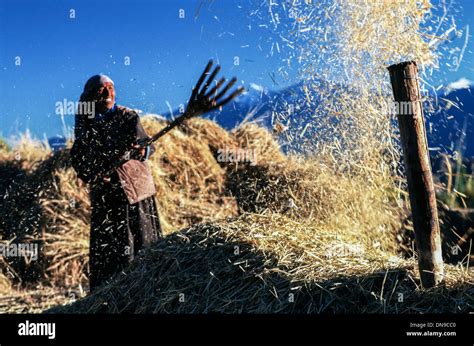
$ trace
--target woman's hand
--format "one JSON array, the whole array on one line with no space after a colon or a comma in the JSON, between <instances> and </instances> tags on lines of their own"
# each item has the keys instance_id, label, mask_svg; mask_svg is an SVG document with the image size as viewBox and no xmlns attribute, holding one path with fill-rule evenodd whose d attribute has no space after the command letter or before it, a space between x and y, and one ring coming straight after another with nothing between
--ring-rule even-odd
<instances>
[{"instance_id":1,"label":"woman's hand","mask_svg":"<svg viewBox=\"0 0 474 346\"><path fill-rule=\"evenodd\" d=\"M137 152L142 156L140 157L144 158L146 155L146 148L144 147L142 148ZM140 148L140 145L138 144L136 144L132 146L133 150L134 148L135 150Z\"/></svg>"}]
</instances>

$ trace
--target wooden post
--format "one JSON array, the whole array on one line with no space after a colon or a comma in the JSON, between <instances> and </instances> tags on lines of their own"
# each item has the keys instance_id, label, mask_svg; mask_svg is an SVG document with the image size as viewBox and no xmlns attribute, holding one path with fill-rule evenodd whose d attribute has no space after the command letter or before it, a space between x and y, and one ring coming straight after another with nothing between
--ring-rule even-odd
<instances>
[{"instance_id":1,"label":"wooden post","mask_svg":"<svg viewBox=\"0 0 474 346\"><path fill-rule=\"evenodd\" d=\"M421 281L423 288L429 288L443 282L443 264L436 198L428 151L427 139L418 78L418 68L416 62L410 61L388 67L396 106L405 166L406 170L409 194L418 256L418 262Z\"/></svg>"}]
</instances>

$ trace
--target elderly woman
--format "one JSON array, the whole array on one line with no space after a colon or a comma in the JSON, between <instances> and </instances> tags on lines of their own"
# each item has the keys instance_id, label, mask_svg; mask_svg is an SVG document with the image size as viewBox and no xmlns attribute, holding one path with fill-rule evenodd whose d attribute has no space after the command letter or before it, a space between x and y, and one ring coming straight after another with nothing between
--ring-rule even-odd
<instances>
[{"instance_id":1,"label":"elderly woman","mask_svg":"<svg viewBox=\"0 0 474 346\"><path fill-rule=\"evenodd\" d=\"M76 114L75 141L71 153L73 166L82 180L90 185L90 197L92 210L91 217L90 252L90 287L91 291L116 272L121 270L132 260L139 250L147 246L161 236L161 231L155 199L155 189L147 159L154 151L153 146L145 148L126 163L118 168L109 176L103 176L123 154L147 136L135 111L115 104L115 95L114 82L106 75L95 75L87 81L80 99L81 102L91 102L95 114Z\"/></svg>"},{"instance_id":2,"label":"elderly woman","mask_svg":"<svg viewBox=\"0 0 474 346\"><path fill-rule=\"evenodd\" d=\"M87 81L80 99L81 104L87 102L93 107L81 107L81 109L93 109L91 114L77 112L75 122L75 141L71 153L73 166L81 179L90 185L90 198L92 207L90 245L90 290L92 291L117 272L121 270L133 260L137 252L149 245L162 236L155 199L155 188L147 160L154 152L154 146L142 147L143 140L148 138L135 111L115 104L115 92L113 80L104 75L95 75ZM191 117L200 115L221 107L243 92L244 88L238 88L229 96L224 96L236 81L235 77L221 89L226 79L222 78L208 91L220 69L218 65L211 74L212 61L210 61L194 88L185 112L180 118L171 123L164 130L169 131L174 126ZM131 150L134 154L130 156L124 155Z\"/></svg>"}]
</instances>

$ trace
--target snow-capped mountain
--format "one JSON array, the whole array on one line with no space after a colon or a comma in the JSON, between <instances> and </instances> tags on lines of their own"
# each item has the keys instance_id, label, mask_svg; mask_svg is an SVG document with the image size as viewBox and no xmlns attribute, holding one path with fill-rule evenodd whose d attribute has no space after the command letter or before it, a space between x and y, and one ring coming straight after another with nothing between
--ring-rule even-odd
<instances>
[{"instance_id":1,"label":"snow-capped mountain","mask_svg":"<svg viewBox=\"0 0 474 346\"><path fill-rule=\"evenodd\" d=\"M304 89L303 82L301 82L279 90L270 90L259 85L251 83L244 94L227 105L222 112L216 111L210 113L206 117L214 120L227 129L231 129L245 121L255 121L268 128L272 128L276 121L275 114L284 114L292 112L288 119L293 122L301 122L299 126L304 126L304 122L314 114L314 110L302 101L309 97L314 104L321 100L321 96L314 91ZM439 152L451 153L460 149L464 157L474 157L474 88L468 79L462 79L452 83L438 93L437 98L442 110L439 110L433 114L427 114L427 130L429 146L433 155ZM346 86L320 81L318 83L324 88L329 88L334 92L346 92L350 89Z\"/></svg>"},{"instance_id":2,"label":"snow-capped mountain","mask_svg":"<svg viewBox=\"0 0 474 346\"><path fill-rule=\"evenodd\" d=\"M442 106L442 110L431 115L428 119L427 123L429 144L431 148L440 148L441 152L451 153L455 150L461 153L463 157L474 157L474 86L465 79L462 79L457 82L449 84L446 88L437 94L439 102Z\"/></svg>"}]
</instances>

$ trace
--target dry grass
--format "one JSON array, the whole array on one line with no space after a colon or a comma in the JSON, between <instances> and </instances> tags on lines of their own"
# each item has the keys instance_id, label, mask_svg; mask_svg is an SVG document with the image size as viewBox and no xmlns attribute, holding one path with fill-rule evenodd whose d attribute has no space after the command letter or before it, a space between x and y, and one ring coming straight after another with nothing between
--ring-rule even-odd
<instances>
[{"instance_id":1,"label":"dry grass","mask_svg":"<svg viewBox=\"0 0 474 346\"><path fill-rule=\"evenodd\" d=\"M170 235L156 244L139 260L96 293L68 306L55 308L49 312L86 313L207 313L211 312L234 313L362 313L469 312L474 306L473 276L463 267L447 266L445 286L427 292L420 290L414 260L404 260L381 249L372 242L378 239L377 235L368 233L365 240L355 234L341 233L315 227L314 223L296 221L278 214L260 215L249 214L235 219L199 225Z\"/></svg>"},{"instance_id":2,"label":"dry grass","mask_svg":"<svg viewBox=\"0 0 474 346\"><path fill-rule=\"evenodd\" d=\"M172 131L156 144L157 151L151 159L152 172L157 190L157 201L159 206L160 220L165 234L207 219L237 215L237 209L234 199L226 195L224 187L225 183L225 169L216 160L215 153L219 148L227 146L235 146L232 136L215 123L204 119L192 119L187 126ZM151 134L158 132L166 124L145 117L143 123L147 132Z\"/></svg>"},{"instance_id":3,"label":"dry grass","mask_svg":"<svg viewBox=\"0 0 474 346\"><path fill-rule=\"evenodd\" d=\"M20 289L12 291L8 294L3 294L0 298L0 311L3 313L40 313L59 304L65 304L73 302L79 296L74 293L49 287L36 287L38 288L26 290Z\"/></svg>"},{"instance_id":4,"label":"dry grass","mask_svg":"<svg viewBox=\"0 0 474 346\"><path fill-rule=\"evenodd\" d=\"M10 279L5 275L4 274L0 274L0 292L5 295L9 295L12 291L12 287Z\"/></svg>"}]
</instances>

